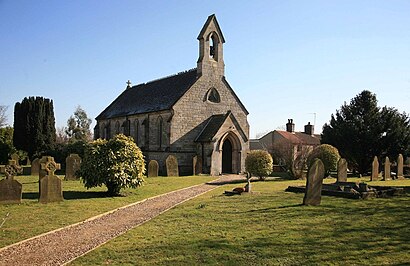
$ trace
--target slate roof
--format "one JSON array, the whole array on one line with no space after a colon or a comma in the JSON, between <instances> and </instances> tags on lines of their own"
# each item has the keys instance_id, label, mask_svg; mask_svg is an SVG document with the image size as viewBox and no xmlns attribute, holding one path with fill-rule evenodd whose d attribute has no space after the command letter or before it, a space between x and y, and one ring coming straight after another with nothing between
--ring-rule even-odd
<instances>
[{"instance_id":1,"label":"slate roof","mask_svg":"<svg viewBox=\"0 0 410 266\"><path fill-rule=\"evenodd\" d=\"M207 123L202 131L196 139L195 141L198 142L210 142L224 122L229 114L229 112L226 114L214 115L210 117Z\"/></svg>"},{"instance_id":2,"label":"slate roof","mask_svg":"<svg viewBox=\"0 0 410 266\"><path fill-rule=\"evenodd\" d=\"M165 110L169 110L186 92L197 80L197 68L171 76L134 86L126 90L121 94L101 113L97 116L97 120L131 115L158 111Z\"/></svg>"},{"instance_id":3,"label":"slate roof","mask_svg":"<svg viewBox=\"0 0 410 266\"><path fill-rule=\"evenodd\" d=\"M320 145L320 135L312 135L314 136L301 132L295 132L293 133L285 131L275 131L277 132L292 143L296 144L313 145Z\"/></svg>"}]
</instances>

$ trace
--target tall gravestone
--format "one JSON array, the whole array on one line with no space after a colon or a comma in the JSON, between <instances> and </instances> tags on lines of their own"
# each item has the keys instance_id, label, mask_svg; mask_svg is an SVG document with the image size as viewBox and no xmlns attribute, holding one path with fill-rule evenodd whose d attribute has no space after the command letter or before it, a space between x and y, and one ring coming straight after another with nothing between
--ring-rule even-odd
<instances>
[{"instance_id":1,"label":"tall gravestone","mask_svg":"<svg viewBox=\"0 0 410 266\"><path fill-rule=\"evenodd\" d=\"M36 158L32 161L31 166L31 175L35 176L39 175L40 165L39 160L40 159Z\"/></svg>"},{"instance_id":2,"label":"tall gravestone","mask_svg":"<svg viewBox=\"0 0 410 266\"><path fill-rule=\"evenodd\" d=\"M81 159L79 155L77 154L70 154L66 159L66 171L65 180L75 180L79 179L79 176L76 175L76 173L79 169L80 171L81 163Z\"/></svg>"},{"instance_id":3,"label":"tall gravestone","mask_svg":"<svg viewBox=\"0 0 410 266\"><path fill-rule=\"evenodd\" d=\"M159 167L159 165L157 161L155 160L150 160L149 164L148 165L148 177L158 177Z\"/></svg>"},{"instance_id":4,"label":"tall gravestone","mask_svg":"<svg viewBox=\"0 0 410 266\"><path fill-rule=\"evenodd\" d=\"M403 180L404 178L405 180L404 175L403 169L404 167L404 162L403 155L401 154L399 154L397 160L397 179Z\"/></svg>"},{"instance_id":5,"label":"tall gravestone","mask_svg":"<svg viewBox=\"0 0 410 266\"><path fill-rule=\"evenodd\" d=\"M2 166L0 169L1 173L5 174L5 179L0 181L0 204L17 204L21 203L22 195L22 184L15 180L14 181L14 176L21 172L22 172L22 168L13 160L9 160L8 165Z\"/></svg>"},{"instance_id":6,"label":"tall gravestone","mask_svg":"<svg viewBox=\"0 0 410 266\"><path fill-rule=\"evenodd\" d=\"M202 167L202 157L197 155L193 157L193 175L197 175L201 174L203 170Z\"/></svg>"},{"instance_id":7,"label":"tall gravestone","mask_svg":"<svg viewBox=\"0 0 410 266\"><path fill-rule=\"evenodd\" d=\"M178 163L177 158L173 155L169 155L166 160L166 164L167 176L179 176L178 165Z\"/></svg>"},{"instance_id":8,"label":"tall gravestone","mask_svg":"<svg viewBox=\"0 0 410 266\"><path fill-rule=\"evenodd\" d=\"M14 160L17 166L18 164L19 166L19 160L20 158L18 154L17 153L13 153L11 156L11 160Z\"/></svg>"},{"instance_id":9,"label":"tall gravestone","mask_svg":"<svg viewBox=\"0 0 410 266\"><path fill-rule=\"evenodd\" d=\"M56 202L63 201L62 184L61 179L54 174L57 169L58 171L61 167L60 164L54 162L54 158L50 156L42 157L47 160L41 163L41 169L46 171L47 175L39 179L39 190L40 194L39 198L39 202L42 203Z\"/></svg>"},{"instance_id":10,"label":"tall gravestone","mask_svg":"<svg viewBox=\"0 0 410 266\"><path fill-rule=\"evenodd\" d=\"M347 182L347 162L344 158L340 158L338 162L337 169L337 182Z\"/></svg>"},{"instance_id":11,"label":"tall gravestone","mask_svg":"<svg viewBox=\"0 0 410 266\"><path fill-rule=\"evenodd\" d=\"M319 159L315 159L308 171L308 175L307 178L305 195L303 200L303 204L306 205L313 205L315 206L320 205L321 201L322 182L325 174L325 170L323 162Z\"/></svg>"},{"instance_id":12,"label":"tall gravestone","mask_svg":"<svg viewBox=\"0 0 410 266\"><path fill-rule=\"evenodd\" d=\"M383 176L385 181L387 180L391 180L391 164L389 159L390 158L386 156L384 166L384 174Z\"/></svg>"},{"instance_id":13,"label":"tall gravestone","mask_svg":"<svg viewBox=\"0 0 410 266\"><path fill-rule=\"evenodd\" d=\"M372 163L372 168L371 181L375 181L379 180L379 164L377 156L375 156Z\"/></svg>"}]
</instances>

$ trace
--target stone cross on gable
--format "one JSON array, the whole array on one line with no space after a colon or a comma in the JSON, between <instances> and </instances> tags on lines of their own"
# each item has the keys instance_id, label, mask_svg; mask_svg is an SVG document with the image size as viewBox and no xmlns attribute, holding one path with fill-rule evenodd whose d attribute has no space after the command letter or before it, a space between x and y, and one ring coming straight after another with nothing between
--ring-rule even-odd
<instances>
[{"instance_id":1,"label":"stone cross on gable","mask_svg":"<svg viewBox=\"0 0 410 266\"><path fill-rule=\"evenodd\" d=\"M19 166L15 160L9 160L9 164L0 168L0 172L6 175L6 179L10 179L13 180L15 175L22 172L22 168Z\"/></svg>"},{"instance_id":2,"label":"stone cross on gable","mask_svg":"<svg viewBox=\"0 0 410 266\"><path fill-rule=\"evenodd\" d=\"M47 175L52 176L56 175L54 174L56 170L60 170L61 169L61 165L60 164L55 162L53 157L49 156L46 156L47 160L45 163L41 163L41 169L47 171Z\"/></svg>"},{"instance_id":3,"label":"stone cross on gable","mask_svg":"<svg viewBox=\"0 0 410 266\"><path fill-rule=\"evenodd\" d=\"M126 82L127 86L126 88L128 89L131 88L131 84L132 84L130 80L129 80Z\"/></svg>"}]
</instances>

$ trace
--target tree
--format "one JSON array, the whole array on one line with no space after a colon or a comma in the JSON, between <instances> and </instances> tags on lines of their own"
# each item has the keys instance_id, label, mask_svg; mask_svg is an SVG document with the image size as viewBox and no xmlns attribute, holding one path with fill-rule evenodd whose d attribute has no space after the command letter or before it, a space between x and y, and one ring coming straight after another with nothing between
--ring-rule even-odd
<instances>
[{"instance_id":1,"label":"tree","mask_svg":"<svg viewBox=\"0 0 410 266\"><path fill-rule=\"evenodd\" d=\"M87 144L83 160L81 165L80 174L84 183L86 188L90 188L104 185L107 187L109 195L118 195L121 189L128 187L135 188L141 185L144 180L143 177L145 173L145 164L142 152L137 146L131 137L128 137L122 134L118 134L113 138L108 141L99 139Z\"/></svg>"},{"instance_id":2,"label":"tree","mask_svg":"<svg viewBox=\"0 0 410 266\"><path fill-rule=\"evenodd\" d=\"M249 179L252 175L257 176L258 176L260 180L262 180L272 172L273 164L272 158L270 154L266 151L262 150L252 150L247 156L245 161L245 165L246 171L250 174Z\"/></svg>"},{"instance_id":3,"label":"tree","mask_svg":"<svg viewBox=\"0 0 410 266\"><path fill-rule=\"evenodd\" d=\"M5 128L0 128L0 164L7 164L9 159L10 155L16 151L13 145L13 128L11 127L3 127Z\"/></svg>"},{"instance_id":4,"label":"tree","mask_svg":"<svg viewBox=\"0 0 410 266\"><path fill-rule=\"evenodd\" d=\"M325 172L326 176L330 176L330 171L338 169L337 168L337 164L340 158L339 152L338 152L337 148L336 148L331 145L327 144L323 144L314 148L312 152L310 154L307 163L309 167L313 163L315 159L320 159L323 163L325 168Z\"/></svg>"},{"instance_id":5,"label":"tree","mask_svg":"<svg viewBox=\"0 0 410 266\"><path fill-rule=\"evenodd\" d=\"M42 97L31 97L27 98L24 98L21 103L17 102L14 109L14 128L13 143L16 149L26 151L31 159L34 154L38 154L42 151L51 149L55 143L56 137L55 121L54 114L53 101Z\"/></svg>"},{"instance_id":6,"label":"tree","mask_svg":"<svg viewBox=\"0 0 410 266\"><path fill-rule=\"evenodd\" d=\"M92 120L88 118L87 114L84 109L83 109L79 106L78 106L74 113L74 116L70 116L70 117L67 122L67 127L66 132L71 141L75 141L80 140L87 141L91 140L91 135L90 126L92 122Z\"/></svg>"},{"instance_id":7,"label":"tree","mask_svg":"<svg viewBox=\"0 0 410 266\"><path fill-rule=\"evenodd\" d=\"M410 124L409 117L405 113L401 114L395 109L386 107L380 109L377 105L376 95L366 89L351 100L350 104L344 103L340 110L336 110L336 114L331 116L330 124L324 124L322 135L322 143L330 144L338 149L342 157L346 158L352 168L362 174L365 174L370 168L374 156L388 156L392 158L396 158L398 153L409 154L410 140Z\"/></svg>"},{"instance_id":8,"label":"tree","mask_svg":"<svg viewBox=\"0 0 410 266\"><path fill-rule=\"evenodd\" d=\"M0 128L3 128L6 124L7 120L7 116L6 114L8 107L6 106L0 105Z\"/></svg>"}]
</instances>

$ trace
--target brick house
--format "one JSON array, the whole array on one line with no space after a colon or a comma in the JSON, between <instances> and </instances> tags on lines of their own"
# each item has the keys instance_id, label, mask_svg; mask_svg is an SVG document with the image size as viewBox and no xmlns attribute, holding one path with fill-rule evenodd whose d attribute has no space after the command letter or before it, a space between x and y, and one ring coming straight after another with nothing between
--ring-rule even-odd
<instances>
[{"instance_id":1,"label":"brick house","mask_svg":"<svg viewBox=\"0 0 410 266\"><path fill-rule=\"evenodd\" d=\"M103 138L108 139L119 133L132 136L137 144L142 150L147 160L157 160L160 166L160 175L166 175L165 160L171 154L177 156L180 174L193 174L193 157L197 156L203 172L213 175L244 172L244 162L249 149L249 125L247 119L248 112L224 77L223 45L225 41L215 16L209 16L198 37L199 43L199 57L197 61L197 68L182 72L178 74L134 86L129 86L103 111L96 117L97 123L94 130L95 138Z\"/></svg>"}]
</instances>

